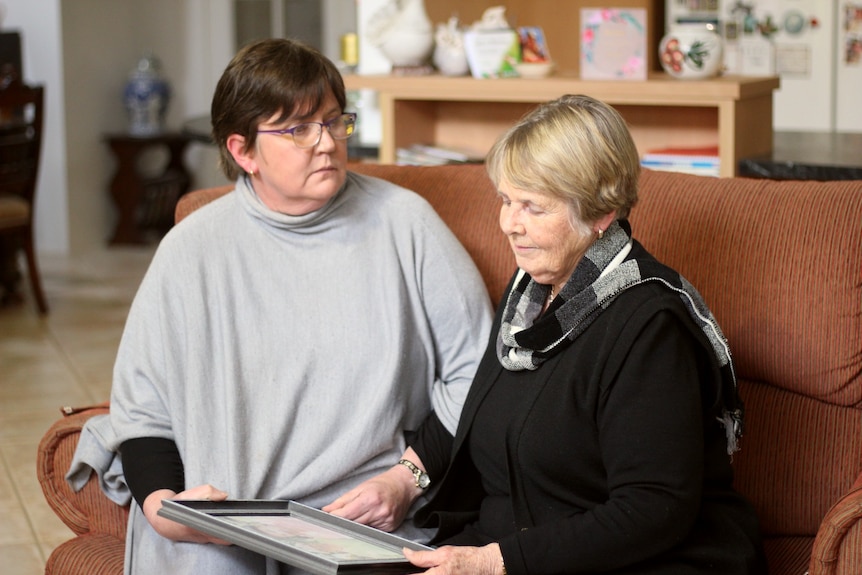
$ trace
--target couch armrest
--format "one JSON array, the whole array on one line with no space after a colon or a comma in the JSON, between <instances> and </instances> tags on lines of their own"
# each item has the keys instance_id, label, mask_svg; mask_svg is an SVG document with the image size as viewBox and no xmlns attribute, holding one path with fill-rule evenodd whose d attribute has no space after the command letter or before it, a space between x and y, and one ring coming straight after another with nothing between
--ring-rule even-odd
<instances>
[{"instance_id":1,"label":"couch armrest","mask_svg":"<svg viewBox=\"0 0 862 575\"><path fill-rule=\"evenodd\" d=\"M848 493L834 504L822 521L814 543L809 571L809 575L849 575L857 573L862 561L862 475L860 475Z\"/></svg>"},{"instance_id":2,"label":"couch armrest","mask_svg":"<svg viewBox=\"0 0 862 575\"><path fill-rule=\"evenodd\" d=\"M63 522L78 535L89 533L110 534L124 541L129 507L122 507L114 503L103 494L94 473L83 489L75 493L64 479L71 463L83 425L91 416L108 413L107 403L79 410L63 410L68 414L53 424L42 438L37 451L37 476L48 504Z\"/></svg>"}]
</instances>

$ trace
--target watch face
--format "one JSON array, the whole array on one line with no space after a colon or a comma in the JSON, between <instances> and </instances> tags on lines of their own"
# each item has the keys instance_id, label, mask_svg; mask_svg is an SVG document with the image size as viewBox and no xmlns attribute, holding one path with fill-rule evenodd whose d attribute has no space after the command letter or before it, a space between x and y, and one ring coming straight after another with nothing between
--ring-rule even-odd
<instances>
[{"instance_id":1,"label":"watch face","mask_svg":"<svg viewBox=\"0 0 862 575\"><path fill-rule=\"evenodd\" d=\"M421 473L417 480L418 486L423 489L427 488L430 484L430 477L425 473Z\"/></svg>"}]
</instances>

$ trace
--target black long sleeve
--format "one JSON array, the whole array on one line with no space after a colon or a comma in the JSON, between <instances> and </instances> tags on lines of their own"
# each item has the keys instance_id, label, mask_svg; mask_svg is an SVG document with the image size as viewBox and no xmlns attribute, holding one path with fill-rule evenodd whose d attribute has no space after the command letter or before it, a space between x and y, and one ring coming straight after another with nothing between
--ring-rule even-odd
<instances>
[{"instance_id":1,"label":"black long sleeve","mask_svg":"<svg viewBox=\"0 0 862 575\"><path fill-rule=\"evenodd\" d=\"M134 498L142 508L147 496L160 489L169 489L178 493L185 489L184 466L179 451L175 442L169 439L153 437L145 437L127 440L121 444L122 464L126 482Z\"/></svg>"},{"instance_id":2,"label":"black long sleeve","mask_svg":"<svg viewBox=\"0 0 862 575\"><path fill-rule=\"evenodd\" d=\"M408 438L409 444L419 456L428 474L432 481L439 481L447 470L454 441L454 437L445 427L433 411L426 418L417 431Z\"/></svg>"}]
</instances>

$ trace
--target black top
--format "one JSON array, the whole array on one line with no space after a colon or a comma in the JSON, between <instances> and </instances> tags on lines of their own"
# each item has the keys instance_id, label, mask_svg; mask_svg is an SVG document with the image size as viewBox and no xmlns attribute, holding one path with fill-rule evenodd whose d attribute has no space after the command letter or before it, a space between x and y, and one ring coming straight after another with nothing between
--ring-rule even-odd
<instances>
[{"instance_id":1,"label":"black top","mask_svg":"<svg viewBox=\"0 0 862 575\"><path fill-rule=\"evenodd\" d=\"M419 524L440 526L437 542L476 545L498 540L509 575L556 573L720 573L724 575L766 572L757 520L751 507L732 487L732 474L723 427L715 420L721 406L716 400L721 377L709 359L712 347L691 319L678 296L656 283L637 286L620 295L580 337L534 371L505 371L499 364L494 345L501 316L498 311L489 346L464 407L451 462L435 498L416 515Z\"/></svg>"}]
</instances>

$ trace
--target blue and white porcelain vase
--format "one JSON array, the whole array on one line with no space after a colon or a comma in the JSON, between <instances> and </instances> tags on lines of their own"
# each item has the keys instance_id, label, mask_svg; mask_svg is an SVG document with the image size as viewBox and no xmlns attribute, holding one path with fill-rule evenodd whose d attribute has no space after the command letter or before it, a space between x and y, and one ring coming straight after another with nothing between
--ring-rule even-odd
<instances>
[{"instance_id":1,"label":"blue and white porcelain vase","mask_svg":"<svg viewBox=\"0 0 862 575\"><path fill-rule=\"evenodd\" d=\"M132 135L141 136L160 134L164 128L165 115L171 95L170 85L161 73L161 65L158 59L152 55L146 55L140 59L130 74L124 90L124 102L129 116L129 131Z\"/></svg>"}]
</instances>

